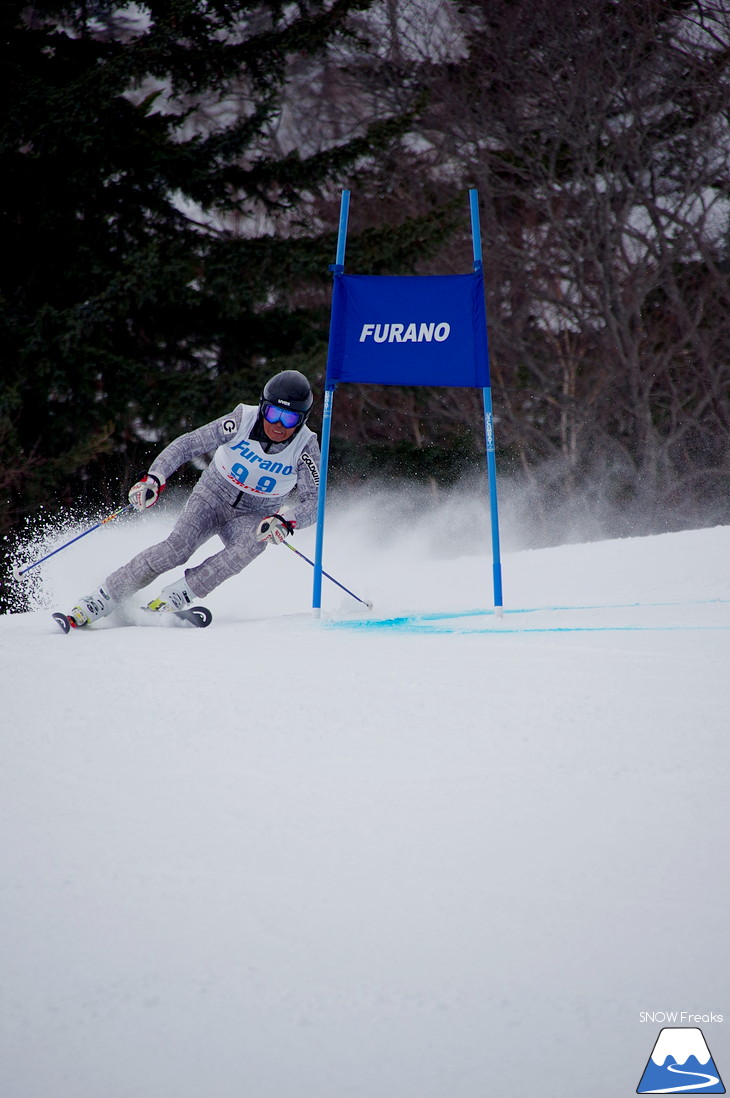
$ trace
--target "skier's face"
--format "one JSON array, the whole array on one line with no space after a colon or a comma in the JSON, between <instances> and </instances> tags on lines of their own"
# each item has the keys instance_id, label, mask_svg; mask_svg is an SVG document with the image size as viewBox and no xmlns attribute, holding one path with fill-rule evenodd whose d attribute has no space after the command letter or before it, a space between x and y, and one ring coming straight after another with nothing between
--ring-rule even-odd
<instances>
[{"instance_id":1,"label":"skier's face","mask_svg":"<svg viewBox=\"0 0 730 1098\"><path fill-rule=\"evenodd\" d=\"M296 427L288 429L283 427L280 421L275 423L269 423L264 417L263 422L263 428L266 435L270 440L278 443L286 441L294 434Z\"/></svg>"}]
</instances>

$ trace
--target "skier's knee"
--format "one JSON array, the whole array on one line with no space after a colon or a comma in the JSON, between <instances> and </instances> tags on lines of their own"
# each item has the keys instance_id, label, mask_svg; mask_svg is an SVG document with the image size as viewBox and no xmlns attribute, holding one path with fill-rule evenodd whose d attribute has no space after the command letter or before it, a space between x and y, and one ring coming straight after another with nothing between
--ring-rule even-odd
<instances>
[{"instance_id":1,"label":"skier's knee","mask_svg":"<svg viewBox=\"0 0 730 1098\"><path fill-rule=\"evenodd\" d=\"M167 556L172 562L170 566L174 567L179 565L185 563L194 551L195 547L186 537L177 534L173 532L164 544L167 551Z\"/></svg>"}]
</instances>

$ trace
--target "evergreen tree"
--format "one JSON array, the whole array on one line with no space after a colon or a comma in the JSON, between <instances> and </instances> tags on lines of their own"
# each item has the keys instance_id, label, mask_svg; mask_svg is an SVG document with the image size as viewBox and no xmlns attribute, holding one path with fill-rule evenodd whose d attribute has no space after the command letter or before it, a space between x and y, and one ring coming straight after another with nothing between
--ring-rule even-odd
<instances>
[{"instance_id":1,"label":"evergreen tree","mask_svg":"<svg viewBox=\"0 0 730 1098\"><path fill-rule=\"evenodd\" d=\"M392 143L405 127L403 118L377 121L344 140L297 148L297 133L286 134L285 93L293 56L300 74L349 33L352 14L372 0L308 0L285 5L273 0L151 0L132 6L112 0L40 0L35 4L6 0L0 11L3 115L0 121L3 257L0 280L3 367L0 389L1 532L42 502L118 502L124 485L146 464L150 442L204 421L242 399L255 400L263 378L277 368L305 363L326 339L328 270L334 251L334 233L307 223L305 204ZM423 234L406 231L399 254L391 232L373 233L363 246L388 251L401 263L422 244Z\"/></svg>"}]
</instances>

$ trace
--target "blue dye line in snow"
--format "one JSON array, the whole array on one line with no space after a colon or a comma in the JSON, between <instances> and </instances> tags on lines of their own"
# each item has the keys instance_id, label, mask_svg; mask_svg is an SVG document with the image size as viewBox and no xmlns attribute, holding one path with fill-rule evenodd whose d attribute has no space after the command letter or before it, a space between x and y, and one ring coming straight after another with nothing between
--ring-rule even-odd
<instances>
[{"instance_id":1,"label":"blue dye line in snow","mask_svg":"<svg viewBox=\"0 0 730 1098\"><path fill-rule=\"evenodd\" d=\"M578 606L554 605L550 606L519 608L505 608L503 614L515 614L545 612L618 609L672 607L692 606L722 604L730 604L730 599L719 599L668 602L659 602L649 603L639 602L616 604L601 604ZM416 615L408 615L414 620L436 620L484 615L494 615L494 610L481 608L461 611L452 611L432 612ZM382 619L386 620L400 620L398 619Z\"/></svg>"},{"instance_id":2,"label":"blue dye line in snow","mask_svg":"<svg viewBox=\"0 0 730 1098\"><path fill-rule=\"evenodd\" d=\"M472 609L463 611L445 611L401 616L384 619L365 619L330 621L326 623L328 627L367 630L383 630L390 629L394 631L466 635L471 634L602 632L687 631L721 631L730 629L730 625L622 625L524 627L520 626L494 626L473 627L465 626L443 627L435 623L471 617L494 617L494 610ZM610 604L583 606L553 606L516 609L507 609L503 612L509 615L544 612L670 607L730 604L730 599L715 599L673 602Z\"/></svg>"},{"instance_id":3,"label":"blue dye line in snow","mask_svg":"<svg viewBox=\"0 0 730 1098\"><path fill-rule=\"evenodd\" d=\"M489 634L563 633L610 632L684 631L729 631L730 626L675 625L659 626L566 626L544 627L509 627L505 628L493 627L446 627L433 624L419 624L420 619L410 618L403 618L369 622L364 621L336 622L328 623L329 627L371 630L388 630L429 634L454 634L458 635Z\"/></svg>"}]
</instances>

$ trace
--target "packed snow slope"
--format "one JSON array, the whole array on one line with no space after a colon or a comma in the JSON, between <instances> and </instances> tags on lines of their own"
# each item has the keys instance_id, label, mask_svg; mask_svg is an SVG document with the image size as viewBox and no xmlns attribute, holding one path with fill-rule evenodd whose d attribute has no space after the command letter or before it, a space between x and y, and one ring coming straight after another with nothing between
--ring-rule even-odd
<instances>
[{"instance_id":1,"label":"packed snow slope","mask_svg":"<svg viewBox=\"0 0 730 1098\"><path fill-rule=\"evenodd\" d=\"M0 617L3 699L0 1093L5 1098L217 1098L620 1098L634 1093L661 1026L639 1020L643 1010L725 1015L700 1024L720 1072L730 1078L730 884L727 873L730 694L730 527L505 554L505 618L490 615L491 569L485 547L473 543L462 515L459 545L412 526L386 538L371 515L336 514L327 535L325 568L375 606L371 614L328 583L323 618L310 615L311 568L285 548L274 548L206 600L215 615L210 629L105 623L64 636L49 619L138 549L164 535L173 520L170 511L110 524L52 559L34 581L35 612ZM295 544L312 557L312 531L297 534Z\"/></svg>"}]
</instances>

